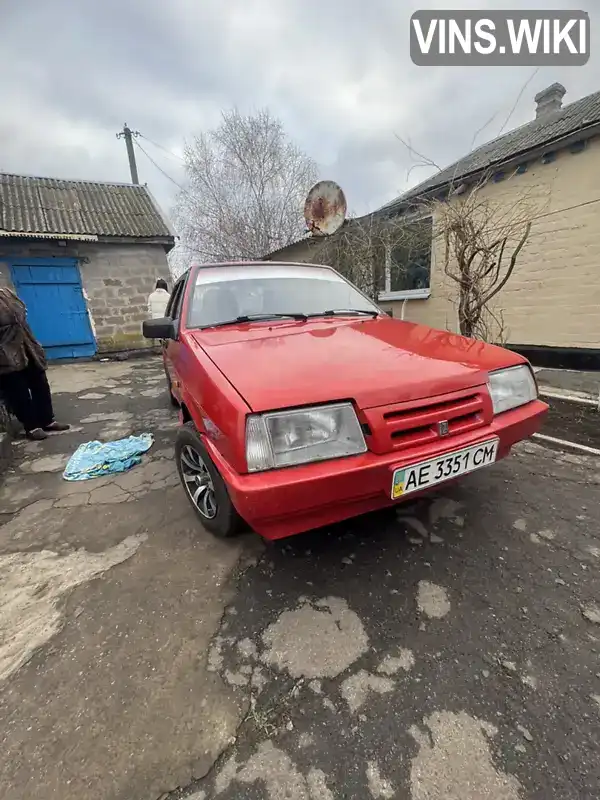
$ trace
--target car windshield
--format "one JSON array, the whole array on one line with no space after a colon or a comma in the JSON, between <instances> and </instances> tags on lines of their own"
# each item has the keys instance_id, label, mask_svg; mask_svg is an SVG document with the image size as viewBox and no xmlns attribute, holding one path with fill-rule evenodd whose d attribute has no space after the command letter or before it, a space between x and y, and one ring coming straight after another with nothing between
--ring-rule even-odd
<instances>
[{"instance_id":1,"label":"car windshield","mask_svg":"<svg viewBox=\"0 0 600 800\"><path fill-rule=\"evenodd\" d=\"M358 316L381 313L379 309L353 286L344 280L335 272L325 267L309 267L289 265L250 265L202 268L198 271L188 312L187 326L191 328L209 327L242 321L259 321L282 317L299 318L339 313Z\"/></svg>"}]
</instances>

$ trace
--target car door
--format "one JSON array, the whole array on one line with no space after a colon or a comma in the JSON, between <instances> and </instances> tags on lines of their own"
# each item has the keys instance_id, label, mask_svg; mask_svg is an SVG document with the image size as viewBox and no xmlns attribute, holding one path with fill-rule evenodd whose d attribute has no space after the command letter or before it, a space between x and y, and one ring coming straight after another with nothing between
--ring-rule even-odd
<instances>
[{"instance_id":1,"label":"car door","mask_svg":"<svg viewBox=\"0 0 600 800\"><path fill-rule=\"evenodd\" d=\"M172 392L176 399L180 401L181 397L179 385L179 381L175 365L180 347L179 334L179 325L180 321L187 276L183 276L175 285L165 312L166 317L172 320L177 334L177 339L163 340L163 357Z\"/></svg>"}]
</instances>

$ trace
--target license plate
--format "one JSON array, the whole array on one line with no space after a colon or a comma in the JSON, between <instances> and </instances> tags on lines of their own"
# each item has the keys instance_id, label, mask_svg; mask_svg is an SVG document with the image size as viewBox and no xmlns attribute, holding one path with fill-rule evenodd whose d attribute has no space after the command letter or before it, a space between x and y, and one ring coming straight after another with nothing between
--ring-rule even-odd
<instances>
[{"instance_id":1,"label":"license plate","mask_svg":"<svg viewBox=\"0 0 600 800\"><path fill-rule=\"evenodd\" d=\"M412 465L395 470L393 475L391 497L397 499L415 491L423 490L442 482L474 471L495 462L499 441L497 438L467 448Z\"/></svg>"}]
</instances>

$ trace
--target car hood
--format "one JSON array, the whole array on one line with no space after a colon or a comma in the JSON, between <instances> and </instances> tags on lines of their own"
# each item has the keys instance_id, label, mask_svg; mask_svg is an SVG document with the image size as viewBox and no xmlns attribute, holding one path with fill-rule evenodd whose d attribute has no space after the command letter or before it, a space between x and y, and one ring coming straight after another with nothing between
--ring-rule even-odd
<instances>
[{"instance_id":1,"label":"car hood","mask_svg":"<svg viewBox=\"0 0 600 800\"><path fill-rule=\"evenodd\" d=\"M498 347L420 325L381 317L374 319L330 319L314 321L247 325L192 332L192 337L228 379L254 412L258 412L296 406L351 399L362 409L427 397L481 385L486 382L488 371L525 362L522 357Z\"/></svg>"}]
</instances>

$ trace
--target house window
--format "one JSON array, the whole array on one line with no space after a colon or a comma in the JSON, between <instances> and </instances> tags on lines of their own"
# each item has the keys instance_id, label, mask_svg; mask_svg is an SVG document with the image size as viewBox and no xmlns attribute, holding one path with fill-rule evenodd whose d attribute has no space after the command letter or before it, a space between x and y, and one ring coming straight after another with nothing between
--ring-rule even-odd
<instances>
[{"instance_id":1,"label":"house window","mask_svg":"<svg viewBox=\"0 0 600 800\"><path fill-rule=\"evenodd\" d=\"M431 259L432 243L432 219L430 217L409 223L399 239L398 243L387 248L385 254L385 272L382 290L379 294L379 300L425 299L430 296Z\"/></svg>"}]
</instances>

